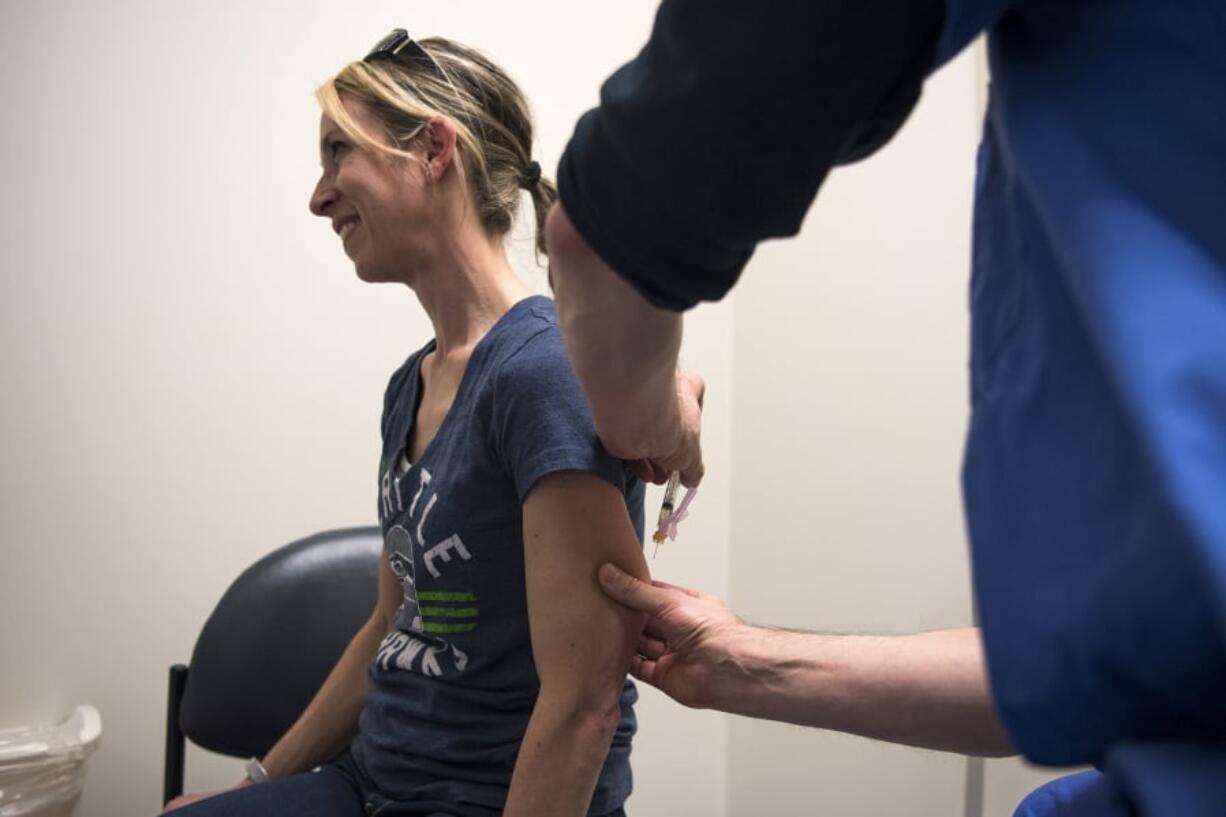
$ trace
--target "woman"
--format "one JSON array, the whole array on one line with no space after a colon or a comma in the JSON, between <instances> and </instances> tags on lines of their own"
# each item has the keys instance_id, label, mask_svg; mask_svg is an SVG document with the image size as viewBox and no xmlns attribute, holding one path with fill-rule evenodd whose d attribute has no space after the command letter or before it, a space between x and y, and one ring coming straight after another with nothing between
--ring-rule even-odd
<instances>
[{"instance_id":1,"label":"woman","mask_svg":"<svg viewBox=\"0 0 1226 817\"><path fill-rule=\"evenodd\" d=\"M378 510L385 538L378 604L302 716L237 789L206 799L181 798L179 815L594 815L619 814L630 789L628 758L636 693L625 677L643 620L605 599L595 581L596 568L613 560L640 577L648 573L641 553L643 486L601 448L563 351L550 299L531 295L509 266L503 244L524 188L533 198L541 253L543 218L556 192L531 159L531 125L524 99L506 73L472 50L440 38L416 42L399 30L320 88L322 174L310 202L312 212L329 220L363 281L404 283L415 292L436 334L393 375L385 396Z\"/></svg>"}]
</instances>

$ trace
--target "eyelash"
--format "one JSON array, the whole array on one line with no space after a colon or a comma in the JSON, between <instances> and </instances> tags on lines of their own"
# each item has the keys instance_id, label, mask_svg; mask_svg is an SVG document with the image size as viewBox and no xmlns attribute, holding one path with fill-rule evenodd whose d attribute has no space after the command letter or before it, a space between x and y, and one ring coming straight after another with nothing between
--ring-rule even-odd
<instances>
[{"instance_id":1,"label":"eyelash","mask_svg":"<svg viewBox=\"0 0 1226 817\"><path fill-rule=\"evenodd\" d=\"M349 146L340 140L335 140L328 144L328 152L331 159L336 160L338 153Z\"/></svg>"}]
</instances>

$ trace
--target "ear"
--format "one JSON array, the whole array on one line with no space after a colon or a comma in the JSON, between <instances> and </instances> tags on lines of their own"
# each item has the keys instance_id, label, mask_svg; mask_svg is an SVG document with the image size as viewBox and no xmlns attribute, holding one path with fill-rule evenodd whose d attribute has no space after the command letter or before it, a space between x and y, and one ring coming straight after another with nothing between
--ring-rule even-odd
<instances>
[{"instance_id":1,"label":"ear","mask_svg":"<svg viewBox=\"0 0 1226 817\"><path fill-rule=\"evenodd\" d=\"M426 125L421 134L426 151L425 159L430 178L439 181L454 163L456 156L456 127L453 121L441 115L435 115Z\"/></svg>"}]
</instances>

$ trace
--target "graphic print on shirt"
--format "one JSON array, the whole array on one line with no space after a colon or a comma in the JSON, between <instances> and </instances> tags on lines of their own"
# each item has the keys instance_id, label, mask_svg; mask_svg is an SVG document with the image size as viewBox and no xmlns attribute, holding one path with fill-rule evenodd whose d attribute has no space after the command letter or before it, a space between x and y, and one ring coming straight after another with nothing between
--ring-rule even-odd
<instances>
[{"instance_id":1,"label":"graphic print on shirt","mask_svg":"<svg viewBox=\"0 0 1226 817\"><path fill-rule=\"evenodd\" d=\"M402 603L395 614L394 623L400 629L422 631L422 621L416 592L414 558L412 539L407 529L399 525L394 525L387 533L385 540L385 549L391 570L400 582L403 596Z\"/></svg>"},{"instance_id":2,"label":"graphic print on shirt","mask_svg":"<svg viewBox=\"0 0 1226 817\"><path fill-rule=\"evenodd\" d=\"M384 551L392 571L400 582L403 598L394 620L396 628L383 639L375 661L384 671L394 667L435 677L454 672L463 672L468 664L468 655L445 639L443 635L470 632L477 627L478 610L475 593L459 590L427 589L418 585L427 579L442 579L448 564L471 560L472 555L456 532L429 546L427 522L440 497L428 487L433 478L428 470L420 468L416 490L406 507L405 494L412 487L403 483L411 467L402 453L394 469L388 467L381 479L380 518L384 525L395 516L398 522L385 530Z\"/></svg>"}]
</instances>

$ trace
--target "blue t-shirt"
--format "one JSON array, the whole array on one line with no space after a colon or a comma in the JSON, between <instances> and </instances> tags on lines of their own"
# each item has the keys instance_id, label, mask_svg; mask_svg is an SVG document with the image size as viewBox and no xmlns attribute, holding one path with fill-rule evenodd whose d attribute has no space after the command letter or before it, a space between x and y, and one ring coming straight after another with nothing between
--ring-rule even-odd
<instances>
[{"instance_id":1,"label":"blue t-shirt","mask_svg":"<svg viewBox=\"0 0 1226 817\"><path fill-rule=\"evenodd\" d=\"M370 670L368 694L352 752L381 793L395 800L446 804L459 813L468 805L475 814L503 808L520 744L540 688L530 644L525 588L522 503L538 479L565 470L591 472L622 490L637 536L643 537L643 485L600 446L583 395L564 352L550 299L537 296L516 303L475 346L450 411L418 462L408 462L406 447L421 395L420 364L435 342L412 355L391 379L385 398L379 504L385 556L402 585L404 600ZM628 679L621 695L621 721L595 791L590 814L605 814L619 808L631 791L629 756L637 691Z\"/></svg>"}]
</instances>

